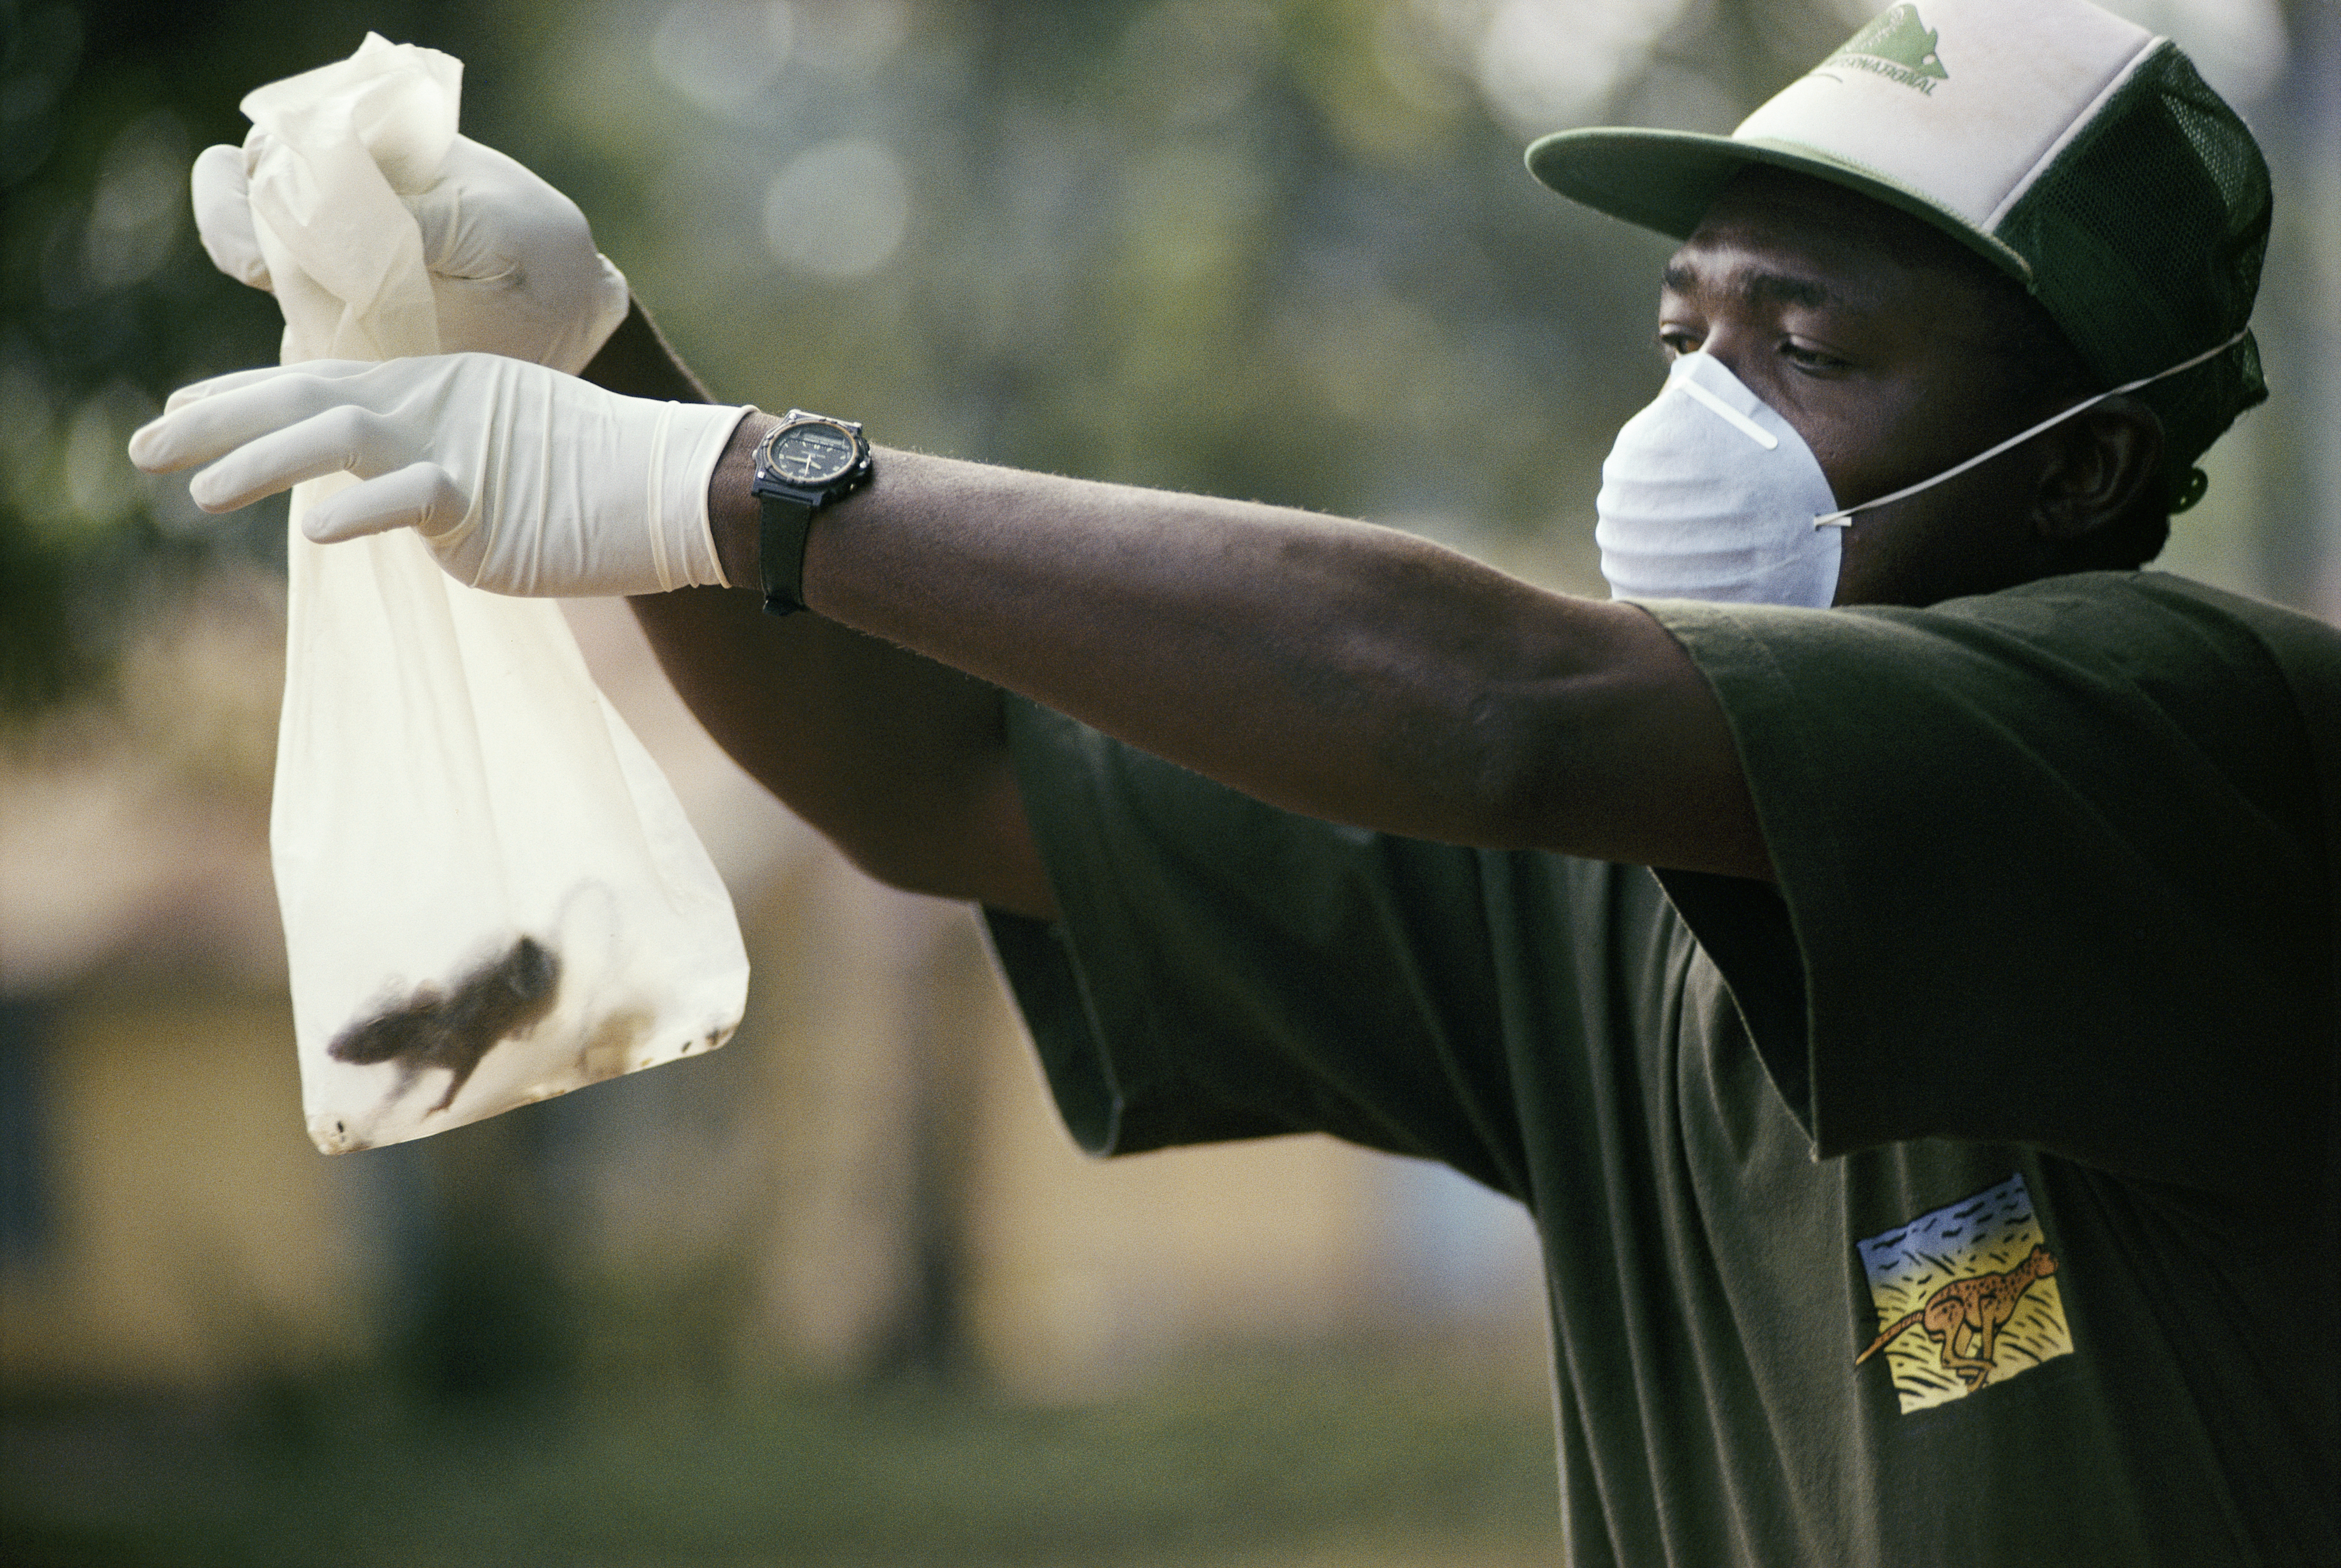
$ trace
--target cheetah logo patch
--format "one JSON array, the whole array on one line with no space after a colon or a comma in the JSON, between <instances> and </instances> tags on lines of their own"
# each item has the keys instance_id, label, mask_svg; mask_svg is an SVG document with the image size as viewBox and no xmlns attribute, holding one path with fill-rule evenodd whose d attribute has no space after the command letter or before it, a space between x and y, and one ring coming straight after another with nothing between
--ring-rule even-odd
<instances>
[{"instance_id":1,"label":"cheetah logo patch","mask_svg":"<svg viewBox=\"0 0 2341 1568\"><path fill-rule=\"evenodd\" d=\"M2049 1250L2021 1174L1857 1243L1878 1314L1877 1333L1854 1358L1858 1366L1884 1352L1903 1414L1956 1400L2074 1350L2057 1280L2057 1261Z\"/></svg>"}]
</instances>

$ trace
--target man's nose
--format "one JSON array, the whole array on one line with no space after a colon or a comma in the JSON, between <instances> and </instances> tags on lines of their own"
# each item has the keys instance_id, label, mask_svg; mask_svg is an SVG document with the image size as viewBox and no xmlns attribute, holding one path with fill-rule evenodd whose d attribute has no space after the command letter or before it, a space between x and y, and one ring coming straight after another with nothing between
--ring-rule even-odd
<instances>
[{"instance_id":1,"label":"man's nose","mask_svg":"<svg viewBox=\"0 0 2341 1568\"><path fill-rule=\"evenodd\" d=\"M1744 385L1761 396L1764 390L1752 372L1758 372L1760 357L1758 352L1757 335L1748 329L1732 323L1710 321L1699 345L1699 352L1718 362Z\"/></svg>"}]
</instances>

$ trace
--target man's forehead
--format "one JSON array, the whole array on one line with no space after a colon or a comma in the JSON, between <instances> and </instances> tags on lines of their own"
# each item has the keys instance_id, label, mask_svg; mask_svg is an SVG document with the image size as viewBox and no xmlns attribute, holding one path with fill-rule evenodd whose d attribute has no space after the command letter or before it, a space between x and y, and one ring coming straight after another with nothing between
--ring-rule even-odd
<instances>
[{"instance_id":1,"label":"man's forehead","mask_svg":"<svg viewBox=\"0 0 2341 1568\"><path fill-rule=\"evenodd\" d=\"M1689 245L1669 261L1661 275L1664 288L1679 295L1724 296L1747 305L1790 305L1818 309L1850 304L1848 291L1834 274L1824 268L1777 265L1738 249L1708 248L1694 255Z\"/></svg>"},{"instance_id":2,"label":"man's forehead","mask_svg":"<svg viewBox=\"0 0 2341 1568\"><path fill-rule=\"evenodd\" d=\"M1945 271L1972 272L1957 245L1918 220L1866 195L1821 181L1774 170L1757 170L1732 181L1666 266L1663 281L1670 291L1721 295L1752 304L1789 304L1815 307L1873 305L1921 281L1933 287Z\"/></svg>"}]
</instances>

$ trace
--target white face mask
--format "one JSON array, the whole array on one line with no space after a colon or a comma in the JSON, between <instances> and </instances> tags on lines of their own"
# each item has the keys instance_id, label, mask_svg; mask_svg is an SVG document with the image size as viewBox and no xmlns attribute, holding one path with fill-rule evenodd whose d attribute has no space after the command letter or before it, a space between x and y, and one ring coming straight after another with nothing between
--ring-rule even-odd
<instances>
[{"instance_id":1,"label":"white face mask","mask_svg":"<svg viewBox=\"0 0 2341 1568\"><path fill-rule=\"evenodd\" d=\"M1816 526L1814 519L1835 509L1836 500L1818 463L1802 438L1722 365L1702 352L1676 358L1659 397L1622 425L1602 470L1595 538L1602 552L1602 570L1616 598L1683 598L1827 607L1834 598L1840 557L1840 530Z\"/></svg>"},{"instance_id":2,"label":"white face mask","mask_svg":"<svg viewBox=\"0 0 2341 1568\"><path fill-rule=\"evenodd\" d=\"M1613 598L1673 598L1828 607L1835 601L1843 529L1858 512L1893 504L1957 475L2104 401L2203 364L2243 339L2242 329L2223 343L2177 365L2087 398L1934 475L1853 507L1840 508L1817 460L1801 437L1719 362L1699 352L1676 358L1659 397L1622 426L1602 471L1595 534Z\"/></svg>"}]
</instances>

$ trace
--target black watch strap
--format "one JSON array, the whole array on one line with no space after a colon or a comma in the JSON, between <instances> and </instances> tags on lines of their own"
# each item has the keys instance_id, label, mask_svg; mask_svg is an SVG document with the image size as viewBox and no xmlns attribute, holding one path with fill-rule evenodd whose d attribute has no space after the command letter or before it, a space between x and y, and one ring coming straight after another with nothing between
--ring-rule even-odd
<instances>
[{"instance_id":1,"label":"black watch strap","mask_svg":"<svg viewBox=\"0 0 2341 1568\"><path fill-rule=\"evenodd\" d=\"M804 501L765 494L759 496L762 510L759 545L763 606L767 614L782 616L805 610L802 589L803 561L815 505Z\"/></svg>"},{"instance_id":2,"label":"black watch strap","mask_svg":"<svg viewBox=\"0 0 2341 1568\"><path fill-rule=\"evenodd\" d=\"M802 590L802 574L810 527L817 510L869 483L872 471L872 452L859 424L793 409L759 444L750 488L760 502L759 570L767 614L784 616L807 609Z\"/></svg>"}]
</instances>

